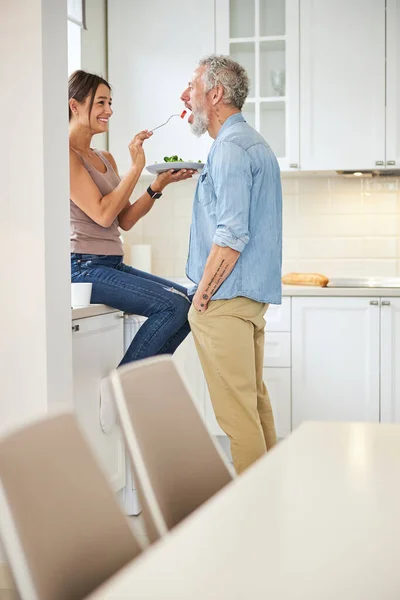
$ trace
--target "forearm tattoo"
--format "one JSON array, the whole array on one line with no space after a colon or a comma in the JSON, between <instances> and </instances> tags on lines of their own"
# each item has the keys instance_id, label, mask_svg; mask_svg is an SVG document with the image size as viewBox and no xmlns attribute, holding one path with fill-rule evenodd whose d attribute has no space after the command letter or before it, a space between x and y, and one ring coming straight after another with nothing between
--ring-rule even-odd
<instances>
[{"instance_id":1,"label":"forearm tattoo","mask_svg":"<svg viewBox=\"0 0 400 600\"><path fill-rule=\"evenodd\" d=\"M204 300L208 300L216 291L223 281L224 281L226 273L230 266L226 260L227 259L222 259L216 271L208 284L204 294L202 296Z\"/></svg>"}]
</instances>

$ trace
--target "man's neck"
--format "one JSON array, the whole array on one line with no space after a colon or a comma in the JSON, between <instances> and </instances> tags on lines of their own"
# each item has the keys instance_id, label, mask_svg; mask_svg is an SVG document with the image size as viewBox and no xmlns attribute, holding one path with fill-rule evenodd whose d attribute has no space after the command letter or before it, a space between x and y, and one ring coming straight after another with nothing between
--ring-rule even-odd
<instances>
[{"instance_id":1,"label":"man's neck","mask_svg":"<svg viewBox=\"0 0 400 600\"><path fill-rule=\"evenodd\" d=\"M226 107L220 108L222 107L216 106L210 121L210 123L208 128L208 132L211 138L215 139L217 136L221 128L227 119L234 114L237 114L241 112L239 109Z\"/></svg>"}]
</instances>

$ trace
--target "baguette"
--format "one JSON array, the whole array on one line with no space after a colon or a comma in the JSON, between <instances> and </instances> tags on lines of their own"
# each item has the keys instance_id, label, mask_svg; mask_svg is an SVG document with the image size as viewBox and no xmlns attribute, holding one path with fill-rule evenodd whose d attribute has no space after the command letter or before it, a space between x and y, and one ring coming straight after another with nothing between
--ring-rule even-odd
<instances>
[{"instance_id":1,"label":"baguette","mask_svg":"<svg viewBox=\"0 0 400 600\"><path fill-rule=\"evenodd\" d=\"M289 285L304 285L325 287L329 283L329 279L325 276L317 273L290 273L282 276L282 283Z\"/></svg>"}]
</instances>

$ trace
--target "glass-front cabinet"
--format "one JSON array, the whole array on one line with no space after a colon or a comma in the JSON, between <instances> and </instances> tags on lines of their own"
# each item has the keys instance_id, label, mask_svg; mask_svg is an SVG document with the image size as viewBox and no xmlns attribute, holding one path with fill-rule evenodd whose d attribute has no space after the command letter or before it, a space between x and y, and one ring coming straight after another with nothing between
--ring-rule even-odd
<instances>
[{"instance_id":1,"label":"glass-front cabinet","mask_svg":"<svg viewBox=\"0 0 400 600\"><path fill-rule=\"evenodd\" d=\"M243 108L243 114L247 121L261 133L278 157L281 169L293 171L300 169L299 158L299 0L216 0L216 53L221 54L228 54L246 68L251 82L249 96Z\"/></svg>"}]
</instances>

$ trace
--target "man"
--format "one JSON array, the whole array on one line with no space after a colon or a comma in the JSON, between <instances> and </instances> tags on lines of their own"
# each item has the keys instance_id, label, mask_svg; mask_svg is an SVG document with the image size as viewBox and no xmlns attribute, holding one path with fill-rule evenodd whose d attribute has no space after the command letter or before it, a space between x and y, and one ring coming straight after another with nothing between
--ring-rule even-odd
<instances>
[{"instance_id":1,"label":"man","mask_svg":"<svg viewBox=\"0 0 400 600\"><path fill-rule=\"evenodd\" d=\"M247 124L241 112L249 90L249 79L244 69L228 57L213 55L201 60L188 87L180 97L191 112L189 122L194 133L199 136L207 131L214 140L195 192L186 275L198 286L188 316L218 423L229 437L235 469L239 474L277 443L274 420L267 389L263 381L264 317L269 303L281 304L282 199L279 167L275 156L263 137Z\"/></svg>"}]
</instances>

